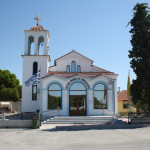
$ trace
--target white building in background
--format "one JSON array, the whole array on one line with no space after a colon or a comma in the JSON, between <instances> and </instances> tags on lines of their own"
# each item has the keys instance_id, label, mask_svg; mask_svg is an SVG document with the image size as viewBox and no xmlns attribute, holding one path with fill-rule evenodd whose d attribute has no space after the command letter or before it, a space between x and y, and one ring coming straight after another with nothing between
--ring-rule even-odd
<instances>
[{"instance_id":1,"label":"white building in background","mask_svg":"<svg viewBox=\"0 0 150 150\"><path fill-rule=\"evenodd\" d=\"M28 30L25 30L25 44L24 55L22 55L23 61L23 70L22 93L22 112L35 112L39 109L42 114L53 116L62 115L62 116L83 115L91 116L98 115L112 115L117 112L117 75L112 72L103 69L93 65L93 61L85 56L73 50L67 54L59 58L54 61L54 66L48 66L51 60L49 54L49 45L50 33L41 26L40 27L37 21L37 25ZM39 74L40 69L40 84L34 76ZM43 45L43 52L41 52L41 45ZM34 52L32 54L32 48L34 48ZM39 20L38 16L35 20Z\"/></svg>"}]
</instances>

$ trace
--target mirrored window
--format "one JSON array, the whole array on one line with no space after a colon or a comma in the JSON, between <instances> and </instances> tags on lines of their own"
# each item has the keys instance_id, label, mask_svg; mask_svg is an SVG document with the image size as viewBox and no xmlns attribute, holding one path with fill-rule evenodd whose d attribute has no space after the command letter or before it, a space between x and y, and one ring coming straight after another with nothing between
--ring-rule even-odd
<instances>
[{"instance_id":1,"label":"mirrored window","mask_svg":"<svg viewBox=\"0 0 150 150\"><path fill-rule=\"evenodd\" d=\"M85 86L81 83L79 82L75 82L77 83L73 83L70 88L70 90L86 90Z\"/></svg>"},{"instance_id":2,"label":"mirrored window","mask_svg":"<svg viewBox=\"0 0 150 150\"><path fill-rule=\"evenodd\" d=\"M107 90L105 86L106 85L101 84L97 84L94 89L94 109L107 109Z\"/></svg>"},{"instance_id":3,"label":"mirrored window","mask_svg":"<svg viewBox=\"0 0 150 150\"><path fill-rule=\"evenodd\" d=\"M49 86L48 93L48 109L62 109L62 89L60 85L58 84L52 84Z\"/></svg>"},{"instance_id":4,"label":"mirrored window","mask_svg":"<svg viewBox=\"0 0 150 150\"><path fill-rule=\"evenodd\" d=\"M37 100L37 84L32 84L32 100Z\"/></svg>"},{"instance_id":5,"label":"mirrored window","mask_svg":"<svg viewBox=\"0 0 150 150\"><path fill-rule=\"evenodd\" d=\"M52 84L49 86L49 90L52 91L61 91L61 88L59 84Z\"/></svg>"},{"instance_id":6,"label":"mirrored window","mask_svg":"<svg viewBox=\"0 0 150 150\"><path fill-rule=\"evenodd\" d=\"M85 86L81 83L79 82L75 82L77 83L73 83L70 88L70 95L86 95L86 90Z\"/></svg>"}]
</instances>

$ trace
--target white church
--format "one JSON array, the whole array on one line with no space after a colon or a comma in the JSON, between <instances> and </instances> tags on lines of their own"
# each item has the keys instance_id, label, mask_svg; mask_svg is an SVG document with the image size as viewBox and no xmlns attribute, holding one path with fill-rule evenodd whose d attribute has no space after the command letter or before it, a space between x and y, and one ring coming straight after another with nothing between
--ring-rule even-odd
<instances>
[{"instance_id":1,"label":"white church","mask_svg":"<svg viewBox=\"0 0 150 150\"><path fill-rule=\"evenodd\" d=\"M109 116L117 113L117 74L98 67L93 65L93 60L85 56L74 50L56 59L53 66L48 66L51 61L49 53L49 43L50 35L49 31L44 29L43 27L39 25L39 18L38 14L35 20L37 20L37 24L30 29L25 31L25 43L24 54L22 55L23 61L23 70L22 93L22 112L37 112L39 109L42 115L57 116ZM43 44L43 50L42 54L39 52L41 44ZM34 43L34 53L31 53L31 47Z\"/></svg>"}]
</instances>

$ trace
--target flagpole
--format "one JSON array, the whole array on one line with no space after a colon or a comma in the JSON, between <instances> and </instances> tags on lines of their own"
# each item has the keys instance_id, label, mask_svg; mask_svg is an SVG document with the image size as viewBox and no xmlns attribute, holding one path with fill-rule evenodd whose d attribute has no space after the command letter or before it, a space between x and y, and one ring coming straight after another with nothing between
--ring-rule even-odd
<instances>
[{"instance_id":1,"label":"flagpole","mask_svg":"<svg viewBox=\"0 0 150 150\"><path fill-rule=\"evenodd\" d=\"M131 112L131 88L129 86L129 93L130 105L130 114ZM130 69L129 71L129 80L130 78Z\"/></svg>"}]
</instances>

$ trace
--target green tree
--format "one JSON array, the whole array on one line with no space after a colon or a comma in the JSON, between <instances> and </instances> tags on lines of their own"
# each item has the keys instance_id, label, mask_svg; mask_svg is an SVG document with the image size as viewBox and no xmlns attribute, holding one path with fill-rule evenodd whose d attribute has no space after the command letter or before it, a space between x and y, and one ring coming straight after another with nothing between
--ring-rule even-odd
<instances>
[{"instance_id":1,"label":"green tree","mask_svg":"<svg viewBox=\"0 0 150 150\"><path fill-rule=\"evenodd\" d=\"M10 73L8 70L0 70L0 101L16 101L21 98L22 88L20 84L18 79L16 78L15 74Z\"/></svg>"},{"instance_id":2,"label":"green tree","mask_svg":"<svg viewBox=\"0 0 150 150\"><path fill-rule=\"evenodd\" d=\"M133 9L133 17L129 23L131 26L130 34L131 33L132 34L131 37L132 38L131 40L132 50L129 50L129 58L131 58L130 65L131 63L131 68L132 68L136 75L136 80L133 80L131 87L132 100L134 104L140 104L141 108L146 111L150 111L150 19L149 8L147 4L145 3L140 3L142 4L137 3L135 7Z\"/></svg>"},{"instance_id":3,"label":"green tree","mask_svg":"<svg viewBox=\"0 0 150 150\"><path fill-rule=\"evenodd\" d=\"M127 95L129 103L130 103L130 76L128 75L127 88Z\"/></svg>"}]
</instances>

